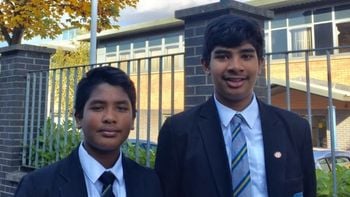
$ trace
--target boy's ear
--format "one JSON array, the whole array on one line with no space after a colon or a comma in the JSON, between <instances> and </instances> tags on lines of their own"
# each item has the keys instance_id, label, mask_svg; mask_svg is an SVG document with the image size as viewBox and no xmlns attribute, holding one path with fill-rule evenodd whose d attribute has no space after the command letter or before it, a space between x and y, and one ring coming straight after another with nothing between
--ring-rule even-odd
<instances>
[{"instance_id":1,"label":"boy's ear","mask_svg":"<svg viewBox=\"0 0 350 197\"><path fill-rule=\"evenodd\" d=\"M210 69L209 62L208 62L203 58L201 58L201 63L204 71L209 77L210 73Z\"/></svg>"},{"instance_id":2,"label":"boy's ear","mask_svg":"<svg viewBox=\"0 0 350 197\"><path fill-rule=\"evenodd\" d=\"M76 125L78 129L81 129L81 119L79 115L77 114L75 114L74 117L75 117Z\"/></svg>"},{"instance_id":3,"label":"boy's ear","mask_svg":"<svg viewBox=\"0 0 350 197\"><path fill-rule=\"evenodd\" d=\"M262 69L264 65L265 61L264 58L262 58L259 60L258 71L259 76L262 72Z\"/></svg>"},{"instance_id":4,"label":"boy's ear","mask_svg":"<svg viewBox=\"0 0 350 197\"><path fill-rule=\"evenodd\" d=\"M133 120L131 124L130 130L134 130L135 128L135 118L133 118Z\"/></svg>"}]
</instances>

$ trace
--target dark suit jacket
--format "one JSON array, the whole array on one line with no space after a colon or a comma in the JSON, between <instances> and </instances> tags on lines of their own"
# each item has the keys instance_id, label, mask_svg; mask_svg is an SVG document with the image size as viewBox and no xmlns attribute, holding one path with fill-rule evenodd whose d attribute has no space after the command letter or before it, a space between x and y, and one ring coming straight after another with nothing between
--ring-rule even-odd
<instances>
[{"instance_id":1,"label":"dark suit jacket","mask_svg":"<svg viewBox=\"0 0 350 197\"><path fill-rule=\"evenodd\" d=\"M213 98L210 98L207 102L199 106L171 117L166 120L159 134L157 154L155 168L159 176L165 197L232 197L232 188L230 171L218 114ZM312 149L311 135L308 122L297 115L293 113L267 105L259 101L259 106L263 138L266 174L266 180L269 197L286 197L291 196L302 191L305 197L314 197L316 191L315 170ZM273 154L278 151L281 152L281 158L276 158Z\"/></svg>"},{"instance_id":2,"label":"dark suit jacket","mask_svg":"<svg viewBox=\"0 0 350 197\"><path fill-rule=\"evenodd\" d=\"M87 191L84 177L78 154L78 149L75 149L67 158L48 166L37 170L23 177L18 186L15 196L18 197L87 197ZM159 180L156 174L153 170L142 167L133 161L123 156L122 159L123 170L126 188L126 193L127 197L138 197L142 196L147 197L162 197Z\"/></svg>"}]
</instances>

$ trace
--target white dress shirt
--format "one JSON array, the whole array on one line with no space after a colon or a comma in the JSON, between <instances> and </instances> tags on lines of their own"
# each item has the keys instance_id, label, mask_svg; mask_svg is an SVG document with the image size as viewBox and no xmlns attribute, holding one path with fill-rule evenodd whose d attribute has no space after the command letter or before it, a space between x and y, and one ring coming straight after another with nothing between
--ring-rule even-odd
<instances>
[{"instance_id":1,"label":"white dress shirt","mask_svg":"<svg viewBox=\"0 0 350 197\"><path fill-rule=\"evenodd\" d=\"M245 135L248 149L248 154L250 173L252 185L252 194L256 197L268 197L267 190L266 176L265 167L264 150L262 133L260 117L259 113L259 109L257 101L254 95L251 103L242 111L238 112L222 104L218 101L214 95L215 102L221 122L221 126L225 142L227 157L231 169L231 130L234 128L230 128L230 122L233 117L236 113L240 113L244 118L245 122L241 124L241 128Z\"/></svg>"},{"instance_id":2,"label":"white dress shirt","mask_svg":"<svg viewBox=\"0 0 350 197\"><path fill-rule=\"evenodd\" d=\"M97 161L90 155L87 152L81 143L79 147L79 152L78 152L81 165L82 165L85 181L87 189L87 193L89 197L97 197L101 196L102 189L103 185L98 179L102 175L104 171L111 171L115 175L116 179L113 184L113 192L115 196L122 197L126 197L125 183L123 175L122 156L121 152L117 161L112 168L106 169Z\"/></svg>"}]
</instances>

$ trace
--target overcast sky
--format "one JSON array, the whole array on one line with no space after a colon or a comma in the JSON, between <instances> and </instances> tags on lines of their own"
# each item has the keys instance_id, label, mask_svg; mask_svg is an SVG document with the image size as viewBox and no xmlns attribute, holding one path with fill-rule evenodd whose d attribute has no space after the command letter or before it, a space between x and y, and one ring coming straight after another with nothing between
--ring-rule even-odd
<instances>
[{"instance_id":1,"label":"overcast sky","mask_svg":"<svg viewBox=\"0 0 350 197\"><path fill-rule=\"evenodd\" d=\"M122 11L119 20L119 25L122 26L153 20L163 18L167 18L174 17L174 11L180 9L187 8L195 6L208 4L221 1L219 0L139 0L136 8L127 8Z\"/></svg>"}]
</instances>

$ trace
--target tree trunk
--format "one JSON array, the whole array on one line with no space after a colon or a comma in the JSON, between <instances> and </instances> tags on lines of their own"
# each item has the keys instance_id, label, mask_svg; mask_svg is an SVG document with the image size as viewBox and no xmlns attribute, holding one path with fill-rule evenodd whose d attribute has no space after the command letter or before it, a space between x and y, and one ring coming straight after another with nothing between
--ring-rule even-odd
<instances>
[{"instance_id":1,"label":"tree trunk","mask_svg":"<svg viewBox=\"0 0 350 197\"><path fill-rule=\"evenodd\" d=\"M11 42L11 38L8 31L7 30L4 26L5 25L0 25L1 34L2 34L5 40L8 44L9 46Z\"/></svg>"},{"instance_id":2,"label":"tree trunk","mask_svg":"<svg viewBox=\"0 0 350 197\"><path fill-rule=\"evenodd\" d=\"M1 34L2 34L5 40L8 44L9 46L17 44L21 44L24 33L24 28L22 27L18 27L14 28L11 38L9 31L2 25L0 25Z\"/></svg>"},{"instance_id":3,"label":"tree trunk","mask_svg":"<svg viewBox=\"0 0 350 197\"><path fill-rule=\"evenodd\" d=\"M10 45L21 44L22 39L24 34L24 30L23 27L15 27L13 31L13 34L9 44L10 47Z\"/></svg>"}]
</instances>

